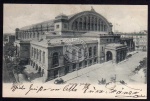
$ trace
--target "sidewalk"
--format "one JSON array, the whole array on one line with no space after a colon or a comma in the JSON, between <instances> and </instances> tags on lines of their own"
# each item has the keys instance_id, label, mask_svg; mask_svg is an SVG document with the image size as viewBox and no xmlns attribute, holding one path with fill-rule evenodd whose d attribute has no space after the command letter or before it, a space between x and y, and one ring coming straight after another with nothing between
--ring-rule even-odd
<instances>
[{"instance_id":1,"label":"sidewalk","mask_svg":"<svg viewBox=\"0 0 150 101\"><path fill-rule=\"evenodd\" d=\"M109 62L105 62L101 64L96 64L88 67L82 68L80 70L69 73L61 77L59 77L63 79L63 80L68 82L69 81L82 76L85 75L86 75L91 72L94 71L95 71L100 68L101 68L105 65L109 63L111 63L111 61L107 61ZM58 79L57 77L56 79L54 79L50 81L46 82L49 83L54 83L55 80Z\"/></svg>"}]
</instances>

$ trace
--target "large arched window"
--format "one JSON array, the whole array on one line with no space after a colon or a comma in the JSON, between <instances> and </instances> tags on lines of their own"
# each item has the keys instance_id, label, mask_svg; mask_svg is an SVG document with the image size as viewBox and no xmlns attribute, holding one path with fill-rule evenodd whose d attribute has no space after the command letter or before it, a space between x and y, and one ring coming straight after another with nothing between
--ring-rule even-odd
<instances>
[{"instance_id":1,"label":"large arched window","mask_svg":"<svg viewBox=\"0 0 150 101\"><path fill-rule=\"evenodd\" d=\"M37 60L38 58L39 52L37 48Z\"/></svg>"},{"instance_id":2,"label":"large arched window","mask_svg":"<svg viewBox=\"0 0 150 101\"><path fill-rule=\"evenodd\" d=\"M88 17L88 30L90 30L91 22L90 21L91 19L92 18Z\"/></svg>"},{"instance_id":3,"label":"large arched window","mask_svg":"<svg viewBox=\"0 0 150 101\"><path fill-rule=\"evenodd\" d=\"M105 24L104 27L104 31L108 30L107 29Z\"/></svg>"},{"instance_id":4,"label":"large arched window","mask_svg":"<svg viewBox=\"0 0 150 101\"><path fill-rule=\"evenodd\" d=\"M41 51L40 49L39 56L40 62L41 60Z\"/></svg>"},{"instance_id":5,"label":"large arched window","mask_svg":"<svg viewBox=\"0 0 150 101\"><path fill-rule=\"evenodd\" d=\"M34 47L34 59L36 55L36 51Z\"/></svg>"},{"instance_id":6,"label":"large arched window","mask_svg":"<svg viewBox=\"0 0 150 101\"><path fill-rule=\"evenodd\" d=\"M32 58L33 56L33 52L34 54L33 50L33 46L32 49Z\"/></svg>"},{"instance_id":7,"label":"large arched window","mask_svg":"<svg viewBox=\"0 0 150 101\"><path fill-rule=\"evenodd\" d=\"M79 49L78 54L78 59L81 59L82 57L82 51L83 50Z\"/></svg>"},{"instance_id":8,"label":"large arched window","mask_svg":"<svg viewBox=\"0 0 150 101\"><path fill-rule=\"evenodd\" d=\"M76 50L74 48L72 51L72 60L74 61L76 58Z\"/></svg>"},{"instance_id":9,"label":"large arched window","mask_svg":"<svg viewBox=\"0 0 150 101\"><path fill-rule=\"evenodd\" d=\"M92 32L94 29L94 17L92 17Z\"/></svg>"},{"instance_id":10,"label":"large arched window","mask_svg":"<svg viewBox=\"0 0 150 101\"><path fill-rule=\"evenodd\" d=\"M59 65L59 61L58 58L59 60L58 53L59 52L55 52L54 54L53 52L53 60L51 61L53 61L52 65L55 67Z\"/></svg>"},{"instance_id":11,"label":"large arched window","mask_svg":"<svg viewBox=\"0 0 150 101\"><path fill-rule=\"evenodd\" d=\"M86 17L84 17L83 29L84 30L86 30Z\"/></svg>"},{"instance_id":12,"label":"large arched window","mask_svg":"<svg viewBox=\"0 0 150 101\"><path fill-rule=\"evenodd\" d=\"M102 29L104 29L103 22L101 22L101 31L105 31Z\"/></svg>"},{"instance_id":13,"label":"large arched window","mask_svg":"<svg viewBox=\"0 0 150 101\"><path fill-rule=\"evenodd\" d=\"M99 18L99 31L101 31L101 20Z\"/></svg>"},{"instance_id":14,"label":"large arched window","mask_svg":"<svg viewBox=\"0 0 150 101\"><path fill-rule=\"evenodd\" d=\"M79 26L79 30L82 30L82 18L80 18Z\"/></svg>"},{"instance_id":15,"label":"large arched window","mask_svg":"<svg viewBox=\"0 0 150 101\"><path fill-rule=\"evenodd\" d=\"M92 57L92 47L90 47L89 50L89 57Z\"/></svg>"},{"instance_id":16,"label":"large arched window","mask_svg":"<svg viewBox=\"0 0 150 101\"><path fill-rule=\"evenodd\" d=\"M75 27L74 25L75 30L77 30L78 24L77 20L76 22L75 20Z\"/></svg>"},{"instance_id":17,"label":"large arched window","mask_svg":"<svg viewBox=\"0 0 150 101\"><path fill-rule=\"evenodd\" d=\"M94 56L96 56L96 46L94 46Z\"/></svg>"}]
</instances>

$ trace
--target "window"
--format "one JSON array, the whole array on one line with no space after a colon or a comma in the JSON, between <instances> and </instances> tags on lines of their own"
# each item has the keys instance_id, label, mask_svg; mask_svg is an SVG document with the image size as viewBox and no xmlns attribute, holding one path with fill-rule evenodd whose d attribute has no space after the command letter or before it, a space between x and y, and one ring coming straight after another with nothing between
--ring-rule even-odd
<instances>
[{"instance_id":1,"label":"window","mask_svg":"<svg viewBox=\"0 0 150 101\"><path fill-rule=\"evenodd\" d=\"M110 41L111 43L111 38Z\"/></svg>"},{"instance_id":2,"label":"window","mask_svg":"<svg viewBox=\"0 0 150 101\"><path fill-rule=\"evenodd\" d=\"M82 28L82 22L79 22L79 30L83 29Z\"/></svg>"},{"instance_id":3,"label":"window","mask_svg":"<svg viewBox=\"0 0 150 101\"><path fill-rule=\"evenodd\" d=\"M96 56L96 45L94 48L94 56Z\"/></svg>"},{"instance_id":4,"label":"window","mask_svg":"<svg viewBox=\"0 0 150 101\"><path fill-rule=\"evenodd\" d=\"M76 51L77 50L73 49L72 54L72 60L74 61L76 58Z\"/></svg>"},{"instance_id":5,"label":"window","mask_svg":"<svg viewBox=\"0 0 150 101\"><path fill-rule=\"evenodd\" d=\"M103 48L102 46L102 50L103 52Z\"/></svg>"},{"instance_id":6,"label":"window","mask_svg":"<svg viewBox=\"0 0 150 101\"><path fill-rule=\"evenodd\" d=\"M92 55L92 47L90 47L89 50L89 57L93 56Z\"/></svg>"},{"instance_id":7,"label":"window","mask_svg":"<svg viewBox=\"0 0 150 101\"><path fill-rule=\"evenodd\" d=\"M97 62L97 58L95 58L94 60L95 64Z\"/></svg>"},{"instance_id":8,"label":"window","mask_svg":"<svg viewBox=\"0 0 150 101\"><path fill-rule=\"evenodd\" d=\"M37 51L37 58L38 60L39 53L38 48Z\"/></svg>"},{"instance_id":9,"label":"window","mask_svg":"<svg viewBox=\"0 0 150 101\"><path fill-rule=\"evenodd\" d=\"M81 59L82 57L82 51L83 50L79 49L78 54L78 59Z\"/></svg>"},{"instance_id":10,"label":"window","mask_svg":"<svg viewBox=\"0 0 150 101\"><path fill-rule=\"evenodd\" d=\"M37 38L39 38L39 33L37 33Z\"/></svg>"},{"instance_id":11,"label":"window","mask_svg":"<svg viewBox=\"0 0 150 101\"><path fill-rule=\"evenodd\" d=\"M56 51L54 54L53 52L53 64L52 64L54 67L59 65L58 54Z\"/></svg>"},{"instance_id":12,"label":"window","mask_svg":"<svg viewBox=\"0 0 150 101\"><path fill-rule=\"evenodd\" d=\"M87 56L87 48L85 48L84 53L84 57L86 60Z\"/></svg>"},{"instance_id":13,"label":"window","mask_svg":"<svg viewBox=\"0 0 150 101\"><path fill-rule=\"evenodd\" d=\"M56 25L57 30L59 27L59 25Z\"/></svg>"},{"instance_id":14,"label":"window","mask_svg":"<svg viewBox=\"0 0 150 101\"><path fill-rule=\"evenodd\" d=\"M73 68L75 71L76 67L76 64L73 64Z\"/></svg>"},{"instance_id":15,"label":"window","mask_svg":"<svg viewBox=\"0 0 150 101\"><path fill-rule=\"evenodd\" d=\"M78 23L79 22L75 21L75 30L79 29L76 27L78 27Z\"/></svg>"},{"instance_id":16,"label":"window","mask_svg":"<svg viewBox=\"0 0 150 101\"><path fill-rule=\"evenodd\" d=\"M35 32L33 35L33 38L35 38Z\"/></svg>"},{"instance_id":17,"label":"window","mask_svg":"<svg viewBox=\"0 0 150 101\"><path fill-rule=\"evenodd\" d=\"M33 56L33 46L32 48L32 58Z\"/></svg>"},{"instance_id":18,"label":"window","mask_svg":"<svg viewBox=\"0 0 150 101\"><path fill-rule=\"evenodd\" d=\"M36 55L36 49L34 47L34 59Z\"/></svg>"},{"instance_id":19,"label":"window","mask_svg":"<svg viewBox=\"0 0 150 101\"><path fill-rule=\"evenodd\" d=\"M101 31L103 31L103 22L101 22Z\"/></svg>"},{"instance_id":20,"label":"window","mask_svg":"<svg viewBox=\"0 0 150 101\"><path fill-rule=\"evenodd\" d=\"M89 61L89 66L93 65L92 64L92 60Z\"/></svg>"}]
</instances>

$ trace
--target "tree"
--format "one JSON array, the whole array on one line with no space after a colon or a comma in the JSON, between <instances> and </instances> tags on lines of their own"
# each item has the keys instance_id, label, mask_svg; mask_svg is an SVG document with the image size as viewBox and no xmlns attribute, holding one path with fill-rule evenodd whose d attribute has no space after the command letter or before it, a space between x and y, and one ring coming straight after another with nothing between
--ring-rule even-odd
<instances>
[{"instance_id":1,"label":"tree","mask_svg":"<svg viewBox=\"0 0 150 101\"><path fill-rule=\"evenodd\" d=\"M16 49L15 46L14 47L12 43L6 43L6 45L4 47L4 55L6 55L10 57L14 56L14 53Z\"/></svg>"}]
</instances>

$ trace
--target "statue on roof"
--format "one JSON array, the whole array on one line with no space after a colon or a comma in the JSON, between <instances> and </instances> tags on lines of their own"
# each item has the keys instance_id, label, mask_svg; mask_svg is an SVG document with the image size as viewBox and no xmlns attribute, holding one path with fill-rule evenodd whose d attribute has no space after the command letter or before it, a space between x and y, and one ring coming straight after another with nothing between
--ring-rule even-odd
<instances>
[{"instance_id":1,"label":"statue on roof","mask_svg":"<svg viewBox=\"0 0 150 101\"><path fill-rule=\"evenodd\" d=\"M91 6L91 11L94 11L95 12L94 8Z\"/></svg>"}]
</instances>

